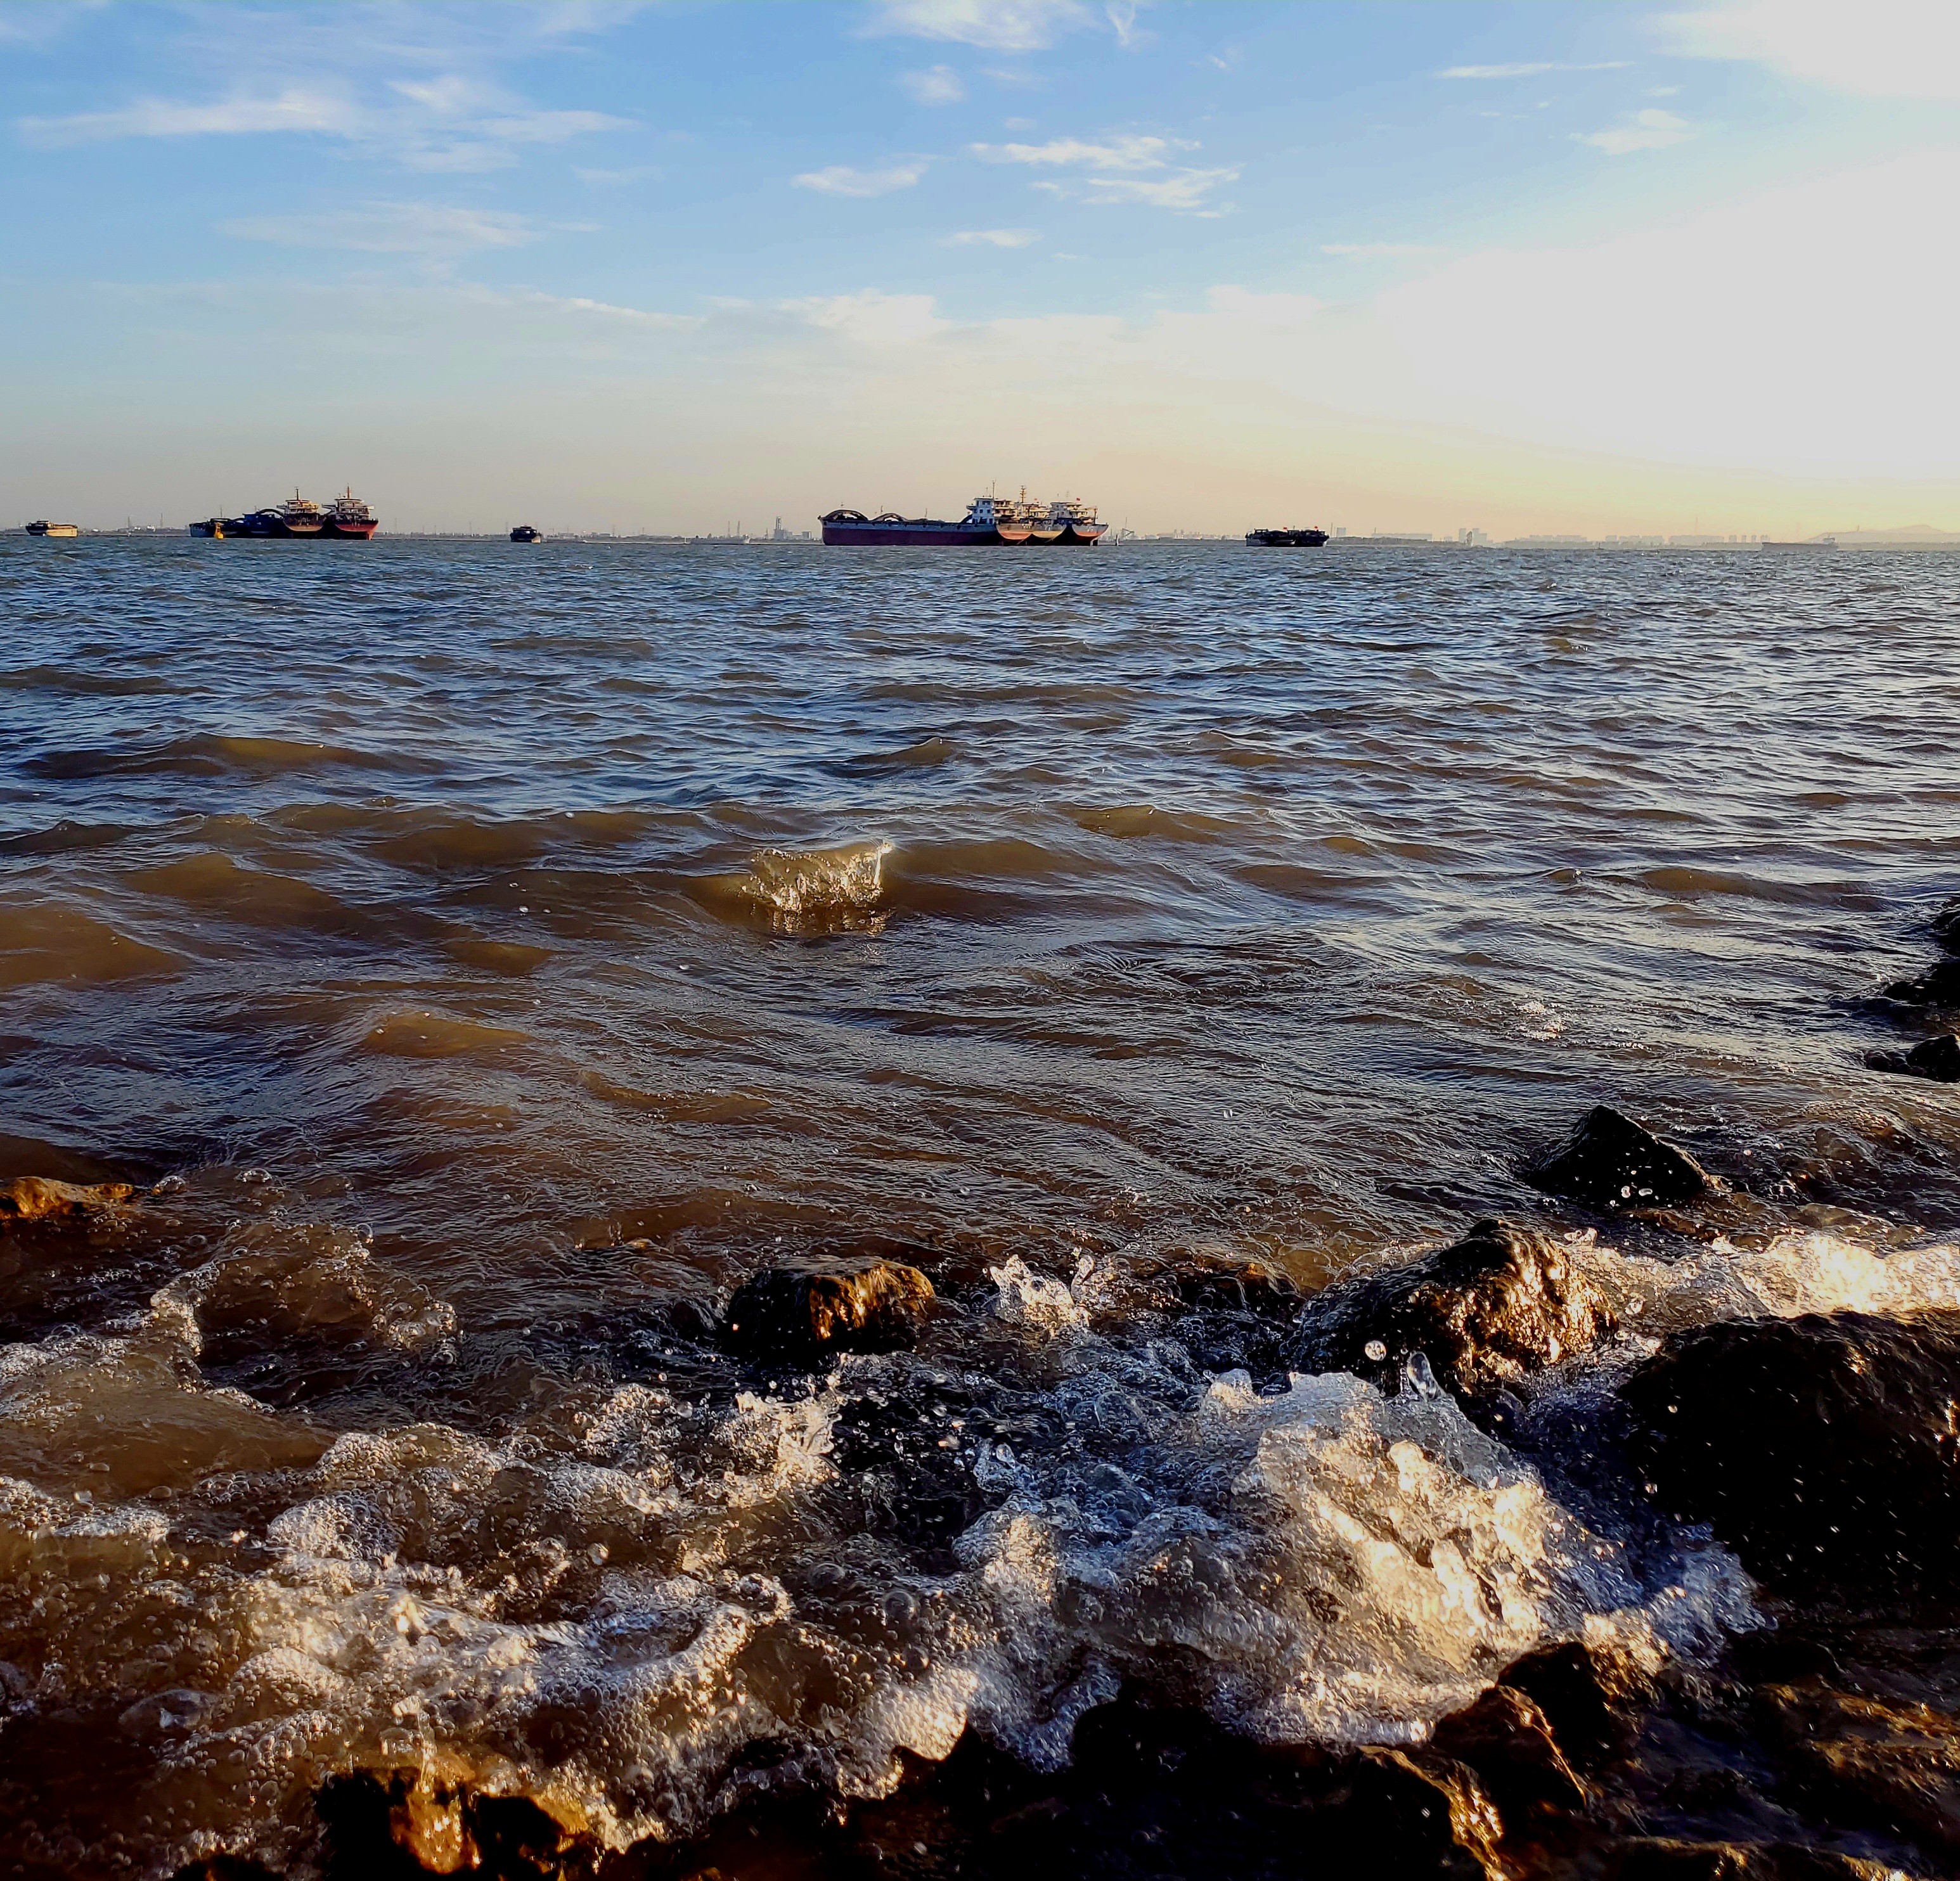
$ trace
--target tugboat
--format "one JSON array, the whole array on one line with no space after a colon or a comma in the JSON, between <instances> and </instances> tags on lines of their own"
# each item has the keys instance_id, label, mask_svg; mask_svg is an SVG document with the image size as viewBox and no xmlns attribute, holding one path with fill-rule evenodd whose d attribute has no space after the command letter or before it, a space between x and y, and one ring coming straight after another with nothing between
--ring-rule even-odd
<instances>
[{"instance_id":1,"label":"tugboat","mask_svg":"<svg viewBox=\"0 0 1960 1881\"><path fill-rule=\"evenodd\" d=\"M1245 539L1248 545L1317 548L1324 545L1329 539L1325 530L1309 527L1256 529L1248 532Z\"/></svg>"},{"instance_id":2,"label":"tugboat","mask_svg":"<svg viewBox=\"0 0 1960 1881\"><path fill-rule=\"evenodd\" d=\"M531 525L519 525L510 532L509 540L514 544L534 545L544 543L546 539L542 532Z\"/></svg>"},{"instance_id":3,"label":"tugboat","mask_svg":"<svg viewBox=\"0 0 1960 1881\"><path fill-rule=\"evenodd\" d=\"M79 536L78 526L70 523L55 523L40 519L25 525L25 532L35 537L74 538Z\"/></svg>"},{"instance_id":4,"label":"tugboat","mask_svg":"<svg viewBox=\"0 0 1960 1881\"><path fill-rule=\"evenodd\" d=\"M870 516L852 509L837 509L822 516L822 541L828 545L1094 545L1109 526L1098 520L1095 508L1079 499L1062 498L1046 504L1027 499L1024 488L1018 499L984 495L974 499L964 517L956 523L927 518L906 518L891 511Z\"/></svg>"}]
</instances>

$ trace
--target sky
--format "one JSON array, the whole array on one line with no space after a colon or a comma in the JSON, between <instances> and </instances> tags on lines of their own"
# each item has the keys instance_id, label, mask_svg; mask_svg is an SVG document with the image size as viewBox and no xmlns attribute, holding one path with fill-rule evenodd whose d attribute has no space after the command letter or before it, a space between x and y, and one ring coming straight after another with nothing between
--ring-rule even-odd
<instances>
[{"instance_id":1,"label":"sky","mask_svg":"<svg viewBox=\"0 0 1960 1881\"><path fill-rule=\"evenodd\" d=\"M982 488L1078 494L1138 531L1293 523L1443 533L1770 533L1960 523L1960 5L1953 0L816 0L167 5L156 0L0 0L0 135L8 216L0 253L0 519L169 523L354 486L393 528L803 529L835 505L956 516Z\"/></svg>"}]
</instances>

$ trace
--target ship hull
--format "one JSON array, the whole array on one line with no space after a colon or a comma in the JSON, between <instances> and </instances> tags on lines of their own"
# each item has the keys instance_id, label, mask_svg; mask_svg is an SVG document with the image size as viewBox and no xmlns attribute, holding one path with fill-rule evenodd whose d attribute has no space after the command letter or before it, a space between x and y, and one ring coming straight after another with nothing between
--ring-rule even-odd
<instances>
[{"instance_id":1,"label":"ship hull","mask_svg":"<svg viewBox=\"0 0 1960 1881\"><path fill-rule=\"evenodd\" d=\"M1248 533L1245 539L1248 545L1262 546L1318 548L1324 546L1328 539L1325 531L1315 528L1282 528L1255 529Z\"/></svg>"},{"instance_id":2,"label":"ship hull","mask_svg":"<svg viewBox=\"0 0 1960 1881\"><path fill-rule=\"evenodd\" d=\"M824 523L822 539L826 545L861 546L960 546L1001 545L1002 539L996 529L928 520L902 522Z\"/></svg>"},{"instance_id":3,"label":"ship hull","mask_svg":"<svg viewBox=\"0 0 1960 1881\"><path fill-rule=\"evenodd\" d=\"M188 525L189 533L206 539L313 541L317 540L367 540L374 534L377 523L328 521L317 528L293 530L276 519L250 516L237 518L214 518Z\"/></svg>"},{"instance_id":4,"label":"ship hull","mask_svg":"<svg viewBox=\"0 0 1960 1881\"><path fill-rule=\"evenodd\" d=\"M1005 533L996 529L928 520L899 523L825 523L822 528L822 542L832 546L931 546L934 547L1093 545L1103 532L1097 526L1092 533L1079 533L1073 527L1057 535L1035 534L1017 529Z\"/></svg>"}]
</instances>

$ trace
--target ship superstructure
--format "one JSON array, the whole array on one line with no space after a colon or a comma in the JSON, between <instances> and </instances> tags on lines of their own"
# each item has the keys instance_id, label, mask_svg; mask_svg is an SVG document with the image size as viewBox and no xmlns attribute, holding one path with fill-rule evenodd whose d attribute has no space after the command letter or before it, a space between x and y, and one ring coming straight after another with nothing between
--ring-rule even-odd
<instances>
[{"instance_id":1,"label":"ship superstructure","mask_svg":"<svg viewBox=\"0 0 1960 1881\"><path fill-rule=\"evenodd\" d=\"M908 518L891 511L872 516L851 509L837 509L822 516L822 539L828 545L1093 545L1107 530L1093 507L1077 498L1063 497L1047 502L1029 499L1024 487L1017 497L1002 497L991 493L976 497L958 523L922 517Z\"/></svg>"},{"instance_id":2,"label":"ship superstructure","mask_svg":"<svg viewBox=\"0 0 1960 1881\"><path fill-rule=\"evenodd\" d=\"M325 507L301 496L298 491L288 502L234 517L214 517L187 525L189 533L208 538L272 539L368 540L379 526L374 511L348 488Z\"/></svg>"}]
</instances>

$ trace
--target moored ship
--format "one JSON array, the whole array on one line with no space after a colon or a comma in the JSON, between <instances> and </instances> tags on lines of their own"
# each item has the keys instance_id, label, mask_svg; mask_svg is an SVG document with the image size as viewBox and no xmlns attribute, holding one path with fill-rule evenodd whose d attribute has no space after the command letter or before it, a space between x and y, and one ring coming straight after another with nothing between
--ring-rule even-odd
<instances>
[{"instance_id":1,"label":"moored ship","mask_svg":"<svg viewBox=\"0 0 1960 1881\"><path fill-rule=\"evenodd\" d=\"M1321 547L1329 539L1325 531L1315 527L1257 528L1248 532L1244 540L1249 545L1297 547Z\"/></svg>"},{"instance_id":2,"label":"moored ship","mask_svg":"<svg viewBox=\"0 0 1960 1881\"><path fill-rule=\"evenodd\" d=\"M1024 488L1018 498L1002 498L989 494L975 498L958 523L928 518L907 518L890 511L870 516L852 509L836 509L820 518L825 545L871 546L1094 545L1108 529L1093 507L1078 499L1063 497L1046 503L1028 499Z\"/></svg>"},{"instance_id":3,"label":"moored ship","mask_svg":"<svg viewBox=\"0 0 1960 1881\"><path fill-rule=\"evenodd\" d=\"M78 537L80 532L78 525L70 523L56 523L38 519L25 525L25 532L30 535L67 539Z\"/></svg>"},{"instance_id":4,"label":"moored ship","mask_svg":"<svg viewBox=\"0 0 1960 1881\"><path fill-rule=\"evenodd\" d=\"M530 545L542 544L546 539L542 532L533 526L524 524L516 526L510 532L509 540L512 544Z\"/></svg>"},{"instance_id":5,"label":"moored ship","mask_svg":"<svg viewBox=\"0 0 1960 1881\"><path fill-rule=\"evenodd\" d=\"M348 488L325 509L296 492L290 501L234 517L214 517L186 526L192 535L212 539L366 540L374 535L379 523L371 508Z\"/></svg>"}]
</instances>

